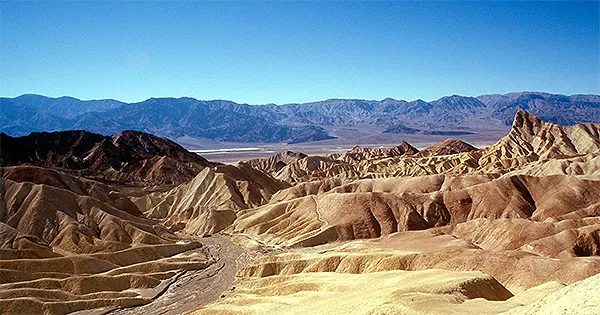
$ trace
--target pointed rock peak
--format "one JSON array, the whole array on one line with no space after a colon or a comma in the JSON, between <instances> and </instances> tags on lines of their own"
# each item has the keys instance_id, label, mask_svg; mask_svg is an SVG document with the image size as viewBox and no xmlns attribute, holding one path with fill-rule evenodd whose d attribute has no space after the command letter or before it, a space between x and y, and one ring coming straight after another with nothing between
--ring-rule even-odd
<instances>
[{"instance_id":1,"label":"pointed rock peak","mask_svg":"<svg viewBox=\"0 0 600 315\"><path fill-rule=\"evenodd\" d=\"M132 136L137 136L143 134L143 132L135 130L124 130L112 136L115 137Z\"/></svg>"},{"instance_id":2,"label":"pointed rock peak","mask_svg":"<svg viewBox=\"0 0 600 315\"><path fill-rule=\"evenodd\" d=\"M451 148L457 151L464 152L475 150L478 149L473 146L459 139L455 138L448 138L429 147L432 148Z\"/></svg>"},{"instance_id":3,"label":"pointed rock peak","mask_svg":"<svg viewBox=\"0 0 600 315\"><path fill-rule=\"evenodd\" d=\"M515 115L514 121L513 122L512 129L531 128L535 126L538 126L542 124L542 122L539 118L532 114L522 109L519 109Z\"/></svg>"},{"instance_id":4,"label":"pointed rock peak","mask_svg":"<svg viewBox=\"0 0 600 315\"><path fill-rule=\"evenodd\" d=\"M283 158L284 157L290 157L299 159L302 158L306 157L307 155L301 152L295 152L289 150L285 151L282 151L275 156Z\"/></svg>"},{"instance_id":5,"label":"pointed rock peak","mask_svg":"<svg viewBox=\"0 0 600 315\"><path fill-rule=\"evenodd\" d=\"M169 143L173 141L150 134L135 130L124 130L112 136L113 143L118 147L124 145L130 145L134 144L137 146L140 142L149 141L155 141Z\"/></svg>"},{"instance_id":6,"label":"pointed rock peak","mask_svg":"<svg viewBox=\"0 0 600 315\"><path fill-rule=\"evenodd\" d=\"M444 140L440 142L438 143L440 144L452 144L465 143L461 140L456 138L449 138Z\"/></svg>"},{"instance_id":7,"label":"pointed rock peak","mask_svg":"<svg viewBox=\"0 0 600 315\"><path fill-rule=\"evenodd\" d=\"M477 148L459 139L454 138L450 138L434 144L420 151L417 156L424 157L430 156L447 155L473 151L478 149Z\"/></svg>"},{"instance_id":8,"label":"pointed rock peak","mask_svg":"<svg viewBox=\"0 0 600 315\"><path fill-rule=\"evenodd\" d=\"M406 141L402 141L402 143L397 147L400 148L405 152L405 153L410 155L415 154L419 152L419 150Z\"/></svg>"}]
</instances>

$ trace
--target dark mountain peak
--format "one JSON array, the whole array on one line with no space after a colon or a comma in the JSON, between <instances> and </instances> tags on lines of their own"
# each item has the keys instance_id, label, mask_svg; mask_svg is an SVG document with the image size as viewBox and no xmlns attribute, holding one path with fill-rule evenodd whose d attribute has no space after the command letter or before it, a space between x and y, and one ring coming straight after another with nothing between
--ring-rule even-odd
<instances>
[{"instance_id":1,"label":"dark mountain peak","mask_svg":"<svg viewBox=\"0 0 600 315\"><path fill-rule=\"evenodd\" d=\"M44 166L52 166L76 169L82 168L81 164L84 163L82 159L83 155L90 150L98 143L107 139L109 137L81 130L67 130L69 131L47 132L33 132L26 136L15 138L2 134L0 141L2 147L0 154L0 166L7 166L25 164L30 164Z\"/></svg>"},{"instance_id":2,"label":"dark mountain peak","mask_svg":"<svg viewBox=\"0 0 600 315\"><path fill-rule=\"evenodd\" d=\"M428 113L431 109L433 107L432 104L427 102L420 99L418 99L408 103L408 112L418 113L423 114Z\"/></svg>"},{"instance_id":3,"label":"dark mountain peak","mask_svg":"<svg viewBox=\"0 0 600 315\"><path fill-rule=\"evenodd\" d=\"M50 100L55 99L50 97L32 93L30 94L24 94L14 98L15 99L37 99L46 100Z\"/></svg>"},{"instance_id":4,"label":"dark mountain peak","mask_svg":"<svg viewBox=\"0 0 600 315\"><path fill-rule=\"evenodd\" d=\"M10 166L26 164L76 171L86 176L131 182L171 183L187 181L192 178L204 167L216 165L195 154L188 151L173 141L137 131L128 130L110 137L81 130L70 130L57 132L36 132L26 136L13 138L4 134L0 134L0 142L2 146L0 153L0 166Z\"/></svg>"},{"instance_id":5,"label":"dark mountain peak","mask_svg":"<svg viewBox=\"0 0 600 315\"><path fill-rule=\"evenodd\" d=\"M468 97L455 94L448 96L444 96L437 100L435 101L446 100L457 100L465 98L470 98Z\"/></svg>"},{"instance_id":6,"label":"dark mountain peak","mask_svg":"<svg viewBox=\"0 0 600 315\"><path fill-rule=\"evenodd\" d=\"M126 155L131 155L132 160L137 160L155 157L168 157L185 163L194 162L206 166L213 165L202 157L188 151L178 144L171 140L135 130L126 130L112 136L112 144L116 147L123 150Z\"/></svg>"},{"instance_id":7,"label":"dark mountain peak","mask_svg":"<svg viewBox=\"0 0 600 315\"><path fill-rule=\"evenodd\" d=\"M482 107L486 105L476 98L456 95L446 96L439 99L435 101L430 102L433 106L438 107L442 107L459 110L460 109L464 109L468 110L473 108Z\"/></svg>"},{"instance_id":8,"label":"dark mountain peak","mask_svg":"<svg viewBox=\"0 0 600 315\"><path fill-rule=\"evenodd\" d=\"M415 154L419 152L419 150L406 141L402 141L402 143L396 147L399 148L406 153L404 154L410 155Z\"/></svg>"},{"instance_id":9,"label":"dark mountain peak","mask_svg":"<svg viewBox=\"0 0 600 315\"><path fill-rule=\"evenodd\" d=\"M421 99L417 99L412 101L408 102L411 104L429 104L429 103Z\"/></svg>"},{"instance_id":10,"label":"dark mountain peak","mask_svg":"<svg viewBox=\"0 0 600 315\"><path fill-rule=\"evenodd\" d=\"M434 156L443 155L448 155L477 150L477 148L459 139L454 138L450 138L434 144L425 148L418 153L417 156L422 157Z\"/></svg>"},{"instance_id":11,"label":"dark mountain peak","mask_svg":"<svg viewBox=\"0 0 600 315\"><path fill-rule=\"evenodd\" d=\"M169 97L151 97L146 100L139 103L150 102L159 102L170 101L174 101L181 100L181 98Z\"/></svg>"},{"instance_id":12,"label":"dark mountain peak","mask_svg":"<svg viewBox=\"0 0 600 315\"><path fill-rule=\"evenodd\" d=\"M69 96L60 96L62 97L55 98L55 100L59 100L72 101L80 101L82 100Z\"/></svg>"},{"instance_id":13,"label":"dark mountain peak","mask_svg":"<svg viewBox=\"0 0 600 315\"><path fill-rule=\"evenodd\" d=\"M353 99L335 98L331 98L326 100L323 102L344 103L363 102L366 100L360 99ZM317 103L316 101L315 103Z\"/></svg>"}]
</instances>

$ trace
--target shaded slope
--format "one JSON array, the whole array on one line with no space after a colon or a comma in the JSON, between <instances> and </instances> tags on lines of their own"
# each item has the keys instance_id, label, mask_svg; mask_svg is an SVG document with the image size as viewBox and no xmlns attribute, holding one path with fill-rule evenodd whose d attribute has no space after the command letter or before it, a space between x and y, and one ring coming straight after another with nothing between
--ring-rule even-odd
<instances>
[{"instance_id":1,"label":"shaded slope","mask_svg":"<svg viewBox=\"0 0 600 315\"><path fill-rule=\"evenodd\" d=\"M76 171L78 174L103 179L127 182L147 182L165 184L179 183L190 179L194 176L204 167L214 165L198 155L189 152L182 147L170 140L135 131L124 131L111 137L107 137L84 131L66 131L49 133L33 133L28 136L16 138L1 134L0 165L5 166L28 164L49 167L54 167Z\"/></svg>"},{"instance_id":2,"label":"shaded slope","mask_svg":"<svg viewBox=\"0 0 600 315\"><path fill-rule=\"evenodd\" d=\"M477 148L465 142L455 138L451 138L438 143L432 145L426 148L415 154L415 156L420 157L434 156L443 155L449 155L477 150Z\"/></svg>"}]
</instances>

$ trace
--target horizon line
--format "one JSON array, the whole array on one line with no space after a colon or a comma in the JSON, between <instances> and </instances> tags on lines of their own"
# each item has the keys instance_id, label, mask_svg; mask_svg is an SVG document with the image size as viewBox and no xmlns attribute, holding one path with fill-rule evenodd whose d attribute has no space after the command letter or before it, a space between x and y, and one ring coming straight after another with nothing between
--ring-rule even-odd
<instances>
[{"instance_id":1,"label":"horizon line","mask_svg":"<svg viewBox=\"0 0 600 315\"><path fill-rule=\"evenodd\" d=\"M444 95L436 99L427 101L420 98L412 100L408 100L391 97L385 97L379 100L375 99L359 98L330 97L328 98L318 100L303 102L294 102L278 104L274 103L253 104L231 100L223 98L207 99L198 98L190 96L152 96L140 101L135 101L131 102L123 101L113 98L98 98L84 99L69 95L55 96L50 96L34 93L25 93L15 96L0 96L0 98L13 99L25 96L38 96L52 99L69 98L84 102L89 101L115 101L126 104L133 104L142 103L152 99L192 99L198 101L225 101L235 103L239 105L260 106L275 105L275 106L298 105L337 100L370 101L381 102L387 99L391 99L397 101L411 102L422 101L429 103L448 97L456 96L470 98L475 98L483 96L498 95L505 95L521 93L532 93L547 94L565 96L600 96L600 94L590 93L580 93L568 94L540 91L532 91L524 90L522 91L514 91L503 93L487 93L476 95L462 95L458 94Z\"/></svg>"}]
</instances>

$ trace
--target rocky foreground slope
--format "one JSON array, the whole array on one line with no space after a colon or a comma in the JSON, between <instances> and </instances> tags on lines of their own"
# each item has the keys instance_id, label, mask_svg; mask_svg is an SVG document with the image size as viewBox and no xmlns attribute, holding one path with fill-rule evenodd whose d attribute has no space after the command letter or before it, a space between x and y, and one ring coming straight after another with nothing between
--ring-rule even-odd
<instances>
[{"instance_id":1,"label":"rocky foreground slope","mask_svg":"<svg viewBox=\"0 0 600 315\"><path fill-rule=\"evenodd\" d=\"M176 276L187 270L202 270L214 263L198 242L183 241L165 228L146 218L136 206L124 195L103 184L69 175L55 170L18 166L3 169L0 211L0 307L4 313L29 314L58 314L93 308L112 306L132 306L148 303ZM176 256L185 252L185 256Z\"/></svg>"},{"instance_id":2,"label":"rocky foreground slope","mask_svg":"<svg viewBox=\"0 0 600 315\"><path fill-rule=\"evenodd\" d=\"M13 149L2 153L2 162L16 165L1 168L0 203L0 309L9 314L58 314L90 310L120 314L166 313L220 314L309 313L355 314L511 314L600 313L596 290L600 268L600 125L586 124L565 127L545 122L522 110L516 114L510 133L493 145L479 149L453 138L420 151L405 142L395 148L355 148L339 155L313 156L290 152L234 165L217 165L195 156L163 139L131 132L107 138L83 132L37 134L32 138L5 138ZM156 167L149 171L139 166L158 157L172 160L173 168ZM232 287L234 270L238 278Z\"/></svg>"}]
</instances>

